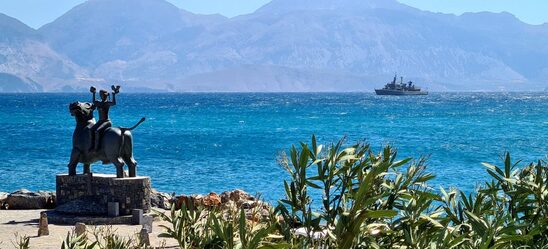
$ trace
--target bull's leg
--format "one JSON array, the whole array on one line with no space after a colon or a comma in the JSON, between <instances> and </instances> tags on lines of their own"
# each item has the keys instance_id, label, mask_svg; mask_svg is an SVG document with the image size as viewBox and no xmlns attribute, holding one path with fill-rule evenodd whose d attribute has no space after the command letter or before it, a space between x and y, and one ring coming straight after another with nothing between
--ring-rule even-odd
<instances>
[{"instance_id":1,"label":"bull's leg","mask_svg":"<svg viewBox=\"0 0 548 249\"><path fill-rule=\"evenodd\" d=\"M137 163L132 156L128 156L130 157L125 157L124 160L125 162L128 166L129 173L129 177L136 177L136 169Z\"/></svg>"},{"instance_id":2,"label":"bull's leg","mask_svg":"<svg viewBox=\"0 0 548 249\"><path fill-rule=\"evenodd\" d=\"M116 166L117 178L124 178L124 173L123 169L124 163L121 158L116 158L118 159L112 160L112 161L115 166Z\"/></svg>"},{"instance_id":3,"label":"bull's leg","mask_svg":"<svg viewBox=\"0 0 548 249\"><path fill-rule=\"evenodd\" d=\"M85 137L87 140L86 145L84 148L85 151L88 152L92 151L93 148L92 147L94 143L94 133L91 129L93 125L94 124L88 124L88 126L84 127L83 133Z\"/></svg>"},{"instance_id":4,"label":"bull's leg","mask_svg":"<svg viewBox=\"0 0 548 249\"><path fill-rule=\"evenodd\" d=\"M71 153L71 156L68 165L69 175L72 176L76 175L76 169L78 162L79 156L79 152L75 149L73 149Z\"/></svg>"},{"instance_id":5,"label":"bull's leg","mask_svg":"<svg viewBox=\"0 0 548 249\"><path fill-rule=\"evenodd\" d=\"M82 173L86 174L90 174L91 172L91 167L89 163L85 163L87 164L84 164L84 172Z\"/></svg>"},{"instance_id":6,"label":"bull's leg","mask_svg":"<svg viewBox=\"0 0 548 249\"><path fill-rule=\"evenodd\" d=\"M76 171L77 163L75 164L70 164L68 165L69 171L68 175L69 174L71 176L72 176L76 175Z\"/></svg>"}]
</instances>

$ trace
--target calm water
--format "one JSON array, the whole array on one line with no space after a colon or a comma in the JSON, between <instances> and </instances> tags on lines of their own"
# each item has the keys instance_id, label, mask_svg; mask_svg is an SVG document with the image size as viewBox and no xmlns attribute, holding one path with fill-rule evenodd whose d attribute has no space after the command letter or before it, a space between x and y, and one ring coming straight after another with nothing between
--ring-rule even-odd
<instances>
[{"instance_id":1,"label":"calm water","mask_svg":"<svg viewBox=\"0 0 548 249\"><path fill-rule=\"evenodd\" d=\"M501 154L510 150L514 157L528 161L545 158L548 153L548 93L442 93L421 97L382 97L367 93L337 94L328 93L314 94L138 94L120 93L118 105L110 111L114 125L131 126L143 115L148 120L133 132L135 139L135 156L139 163L138 174L151 176L153 185L161 191L183 193L204 193L239 188L252 192L260 192L270 201L283 195L282 181L286 175L276 162L277 153L300 141L309 141L312 133L316 134L321 142L333 142L347 134L350 142L365 139L377 148L388 143L398 147L400 156L430 155L429 169L437 175L434 184L470 190L486 178L481 162L499 163ZM1 94L0 99L0 191L8 192L21 188L55 190L55 174L66 172L74 121L68 112L68 103L78 100L87 101L90 95L52 94L31 94L15 95ZM92 171L114 173L114 166L95 164Z\"/></svg>"}]
</instances>

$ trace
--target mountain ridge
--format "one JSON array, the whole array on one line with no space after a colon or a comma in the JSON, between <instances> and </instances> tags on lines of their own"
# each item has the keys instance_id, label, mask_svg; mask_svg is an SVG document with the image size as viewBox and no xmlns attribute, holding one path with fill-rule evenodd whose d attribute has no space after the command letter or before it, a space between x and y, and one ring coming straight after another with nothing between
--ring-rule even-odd
<instances>
[{"instance_id":1,"label":"mountain ridge","mask_svg":"<svg viewBox=\"0 0 548 249\"><path fill-rule=\"evenodd\" d=\"M255 13L263 13L267 12L272 13L281 13L299 10L350 10L357 11L367 9L396 9L400 10L411 9L411 7L400 3L395 0L302 0L298 1L284 0L274 0L258 9Z\"/></svg>"},{"instance_id":2,"label":"mountain ridge","mask_svg":"<svg viewBox=\"0 0 548 249\"><path fill-rule=\"evenodd\" d=\"M85 75L85 70L81 68L69 59L49 47L39 33L16 19L0 14L0 73L2 73L0 92L29 92L57 90L62 88L65 84L75 84L77 81L75 77Z\"/></svg>"},{"instance_id":3,"label":"mountain ridge","mask_svg":"<svg viewBox=\"0 0 548 249\"><path fill-rule=\"evenodd\" d=\"M14 39L19 40L29 38L38 38L37 32L33 29L17 19L4 14L0 13L0 28L3 32L0 37L0 41L5 41Z\"/></svg>"},{"instance_id":4,"label":"mountain ridge","mask_svg":"<svg viewBox=\"0 0 548 249\"><path fill-rule=\"evenodd\" d=\"M214 91L333 91L336 86L345 86L340 91L367 91L383 85L397 71L424 87L444 91L525 90L544 89L548 75L548 52L548 25L527 25L509 13L475 13L459 15L445 14L422 11L395 1L377 0L302 0L289 5L287 0L275 0L250 14L229 18L218 15L198 15L178 8L163 0L90 0L72 9L59 18L37 30L0 19L0 33L5 30L20 31L19 39L26 42L0 41L0 71L36 81L47 91L85 88L88 84L107 85L114 81L121 82L130 88L166 91L193 91L197 89L207 89ZM31 59L33 67L25 66L25 61ZM257 73L261 72L266 76L262 80ZM8 56L6 51L17 51Z\"/></svg>"}]
</instances>

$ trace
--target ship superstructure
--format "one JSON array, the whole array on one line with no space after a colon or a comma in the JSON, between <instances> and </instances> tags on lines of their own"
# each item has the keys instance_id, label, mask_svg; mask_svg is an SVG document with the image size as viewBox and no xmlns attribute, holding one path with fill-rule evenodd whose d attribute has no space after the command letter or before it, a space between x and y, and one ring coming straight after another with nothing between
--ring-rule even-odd
<instances>
[{"instance_id":1,"label":"ship superstructure","mask_svg":"<svg viewBox=\"0 0 548 249\"><path fill-rule=\"evenodd\" d=\"M429 93L426 91L422 91L420 87L415 86L413 82L411 81L410 81L406 83L403 82L403 77L400 78L400 83L397 83L397 75L396 73L392 82L388 83L381 89L375 89L376 94L379 95L426 95Z\"/></svg>"}]
</instances>

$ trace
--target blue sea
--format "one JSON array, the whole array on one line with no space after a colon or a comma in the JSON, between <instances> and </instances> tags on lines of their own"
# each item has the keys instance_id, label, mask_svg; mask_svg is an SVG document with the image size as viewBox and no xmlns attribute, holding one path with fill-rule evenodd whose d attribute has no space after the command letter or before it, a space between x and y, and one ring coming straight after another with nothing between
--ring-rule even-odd
<instances>
[{"instance_id":1,"label":"blue sea","mask_svg":"<svg viewBox=\"0 0 548 249\"><path fill-rule=\"evenodd\" d=\"M161 191L182 194L217 192L238 188L253 193L261 193L264 198L271 201L283 196L283 181L288 176L276 161L277 154L300 141L309 142L312 134L316 134L321 143L332 143L346 135L348 143L365 140L378 150L384 145L391 144L397 148L399 158L429 156L428 169L437 176L432 183L433 187L455 187L469 191L487 178L482 162L501 164L500 158L505 151L510 151L513 157L528 162L546 158L548 151L548 93L433 93L427 96L411 97L377 96L370 93L236 93L141 94L121 92L118 97L118 105L111 109L111 118L115 126L131 126L143 116L148 119L134 131L134 154L138 163L138 174L151 176L153 186ZM67 164L71 148L71 138L75 123L68 111L68 103L75 101L90 101L90 94L0 94L0 191L8 192L23 188L34 190L55 190L55 174L67 172ZM92 170L99 173L115 173L113 165L94 164Z\"/></svg>"}]
</instances>

